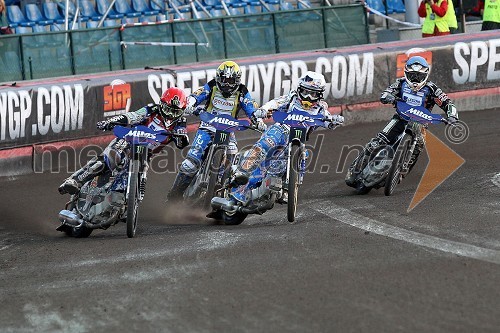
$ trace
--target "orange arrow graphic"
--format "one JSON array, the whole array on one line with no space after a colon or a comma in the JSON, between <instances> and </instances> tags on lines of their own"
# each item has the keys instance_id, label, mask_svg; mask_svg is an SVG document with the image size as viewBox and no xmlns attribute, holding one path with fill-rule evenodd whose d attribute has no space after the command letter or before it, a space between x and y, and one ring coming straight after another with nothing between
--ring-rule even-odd
<instances>
[{"instance_id":1,"label":"orange arrow graphic","mask_svg":"<svg viewBox=\"0 0 500 333\"><path fill-rule=\"evenodd\" d=\"M421 180L411 202L407 211L408 213L412 210L460 167L465 161L465 160L429 131L427 131L426 140L426 149L429 159L429 161Z\"/></svg>"}]
</instances>

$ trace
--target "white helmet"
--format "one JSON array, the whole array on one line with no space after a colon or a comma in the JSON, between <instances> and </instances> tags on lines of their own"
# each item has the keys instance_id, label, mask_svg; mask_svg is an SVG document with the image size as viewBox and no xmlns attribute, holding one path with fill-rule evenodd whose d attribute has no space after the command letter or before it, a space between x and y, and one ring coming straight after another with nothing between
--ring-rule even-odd
<instances>
[{"instance_id":1,"label":"white helmet","mask_svg":"<svg viewBox=\"0 0 500 333\"><path fill-rule=\"evenodd\" d=\"M315 105L319 101L323 98L323 94L325 90L326 82L323 75L312 71L307 71L299 80L297 91L298 97L301 103L304 108L308 109Z\"/></svg>"},{"instance_id":2,"label":"white helmet","mask_svg":"<svg viewBox=\"0 0 500 333\"><path fill-rule=\"evenodd\" d=\"M406 62L404 70L404 74L406 81L411 88L415 91L419 90L426 84L429 77L430 72L430 68L427 62L423 57L419 56L413 56Z\"/></svg>"}]
</instances>

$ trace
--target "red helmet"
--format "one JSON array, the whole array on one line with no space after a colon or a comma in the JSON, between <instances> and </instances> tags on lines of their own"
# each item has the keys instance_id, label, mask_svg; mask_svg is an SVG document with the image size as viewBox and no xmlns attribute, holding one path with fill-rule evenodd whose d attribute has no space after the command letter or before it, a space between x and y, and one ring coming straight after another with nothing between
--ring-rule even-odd
<instances>
[{"instance_id":1,"label":"red helmet","mask_svg":"<svg viewBox=\"0 0 500 333\"><path fill-rule=\"evenodd\" d=\"M187 97L183 90L176 87L172 87L165 90L160 100L160 108L162 116L166 119L172 121L182 116L187 105Z\"/></svg>"}]
</instances>

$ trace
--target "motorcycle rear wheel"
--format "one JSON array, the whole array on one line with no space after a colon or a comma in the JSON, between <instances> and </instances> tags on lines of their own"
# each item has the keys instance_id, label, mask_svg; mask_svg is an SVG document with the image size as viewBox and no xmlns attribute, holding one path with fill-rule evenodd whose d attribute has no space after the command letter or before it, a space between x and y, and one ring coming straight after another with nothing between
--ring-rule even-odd
<instances>
[{"instance_id":1,"label":"motorcycle rear wheel","mask_svg":"<svg viewBox=\"0 0 500 333\"><path fill-rule=\"evenodd\" d=\"M133 238L136 232L138 217L139 195L139 188L138 184L139 176L140 160L133 160L130 167L129 182L130 186L127 201L127 214L126 219L127 231L127 235L129 238Z\"/></svg>"},{"instance_id":2,"label":"motorcycle rear wheel","mask_svg":"<svg viewBox=\"0 0 500 333\"><path fill-rule=\"evenodd\" d=\"M389 197L394 192L395 188L399 182L401 177L401 170L403 162L407 152L412 140L412 136L408 134L405 134L401 141L400 145L399 145L394 157L391 167L387 176L385 185L384 190L384 194Z\"/></svg>"},{"instance_id":3,"label":"motorcycle rear wheel","mask_svg":"<svg viewBox=\"0 0 500 333\"><path fill-rule=\"evenodd\" d=\"M222 215L222 222L226 225L238 225L242 223L246 218L249 215L247 214L238 212L231 215L229 215L225 212L223 212Z\"/></svg>"}]
</instances>

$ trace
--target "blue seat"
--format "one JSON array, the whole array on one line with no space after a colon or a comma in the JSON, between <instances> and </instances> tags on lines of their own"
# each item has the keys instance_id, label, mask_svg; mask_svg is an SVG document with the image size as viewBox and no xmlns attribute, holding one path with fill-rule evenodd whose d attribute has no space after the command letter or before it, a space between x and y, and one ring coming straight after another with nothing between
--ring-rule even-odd
<instances>
[{"instance_id":1,"label":"blue seat","mask_svg":"<svg viewBox=\"0 0 500 333\"><path fill-rule=\"evenodd\" d=\"M104 15L110 6L107 0L96 0L97 6L97 11L100 15ZM120 19L124 17L126 15L118 13L114 10L111 8L106 18L113 19Z\"/></svg>"},{"instance_id":2,"label":"blue seat","mask_svg":"<svg viewBox=\"0 0 500 333\"><path fill-rule=\"evenodd\" d=\"M87 22L86 27L89 28L97 28L99 23L99 21L95 21L91 20Z\"/></svg>"},{"instance_id":3,"label":"blue seat","mask_svg":"<svg viewBox=\"0 0 500 333\"><path fill-rule=\"evenodd\" d=\"M25 16L19 7L20 6L14 5L10 5L12 6L7 6L7 17L10 23L9 25L14 28L18 26L29 27L36 25L36 22L32 22L27 20Z\"/></svg>"},{"instance_id":4,"label":"blue seat","mask_svg":"<svg viewBox=\"0 0 500 333\"><path fill-rule=\"evenodd\" d=\"M232 3L229 8L230 10L231 15L237 15L233 13L235 9L238 13L238 15L240 15L244 13L244 9L247 5L246 3L242 2L238 2L236 3Z\"/></svg>"},{"instance_id":5,"label":"blue seat","mask_svg":"<svg viewBox=\"0 0 500 333\"><path fill-rule=\"evenodd\" d=\"M290 10L294 10L293 4L289 2L285 1L281 1L280 6L280 10L285 10L283 11Z\"/></svg>"},{"instance_id":6,"label":"blue seat","mask_svg":"<svg viewBox=\"0 0 500 333\"><path fill-rule=\"evenodd\" d=\"M213 7L217 5L220 5L220 0L203 0L203 3L204 5Z\"/></svg>"},{"instance_id":7,"label":"blue seat","mask_svg":"<svg viewBox=\"0 0 500 333\"><path fill-rule=\"evenodd\" d=\"M104 16L102 15L98 14L93 4L88 0L80 0L80 8L82 17L87 17L89 20L98 21Z\"/></svg>"},{"instance_id":8,"label":"blue seat","mask_svg":"<svg viewBox=\"0 0 500 333\"><path fill-rule=\"evenodd\" d=\"M111 27L118 26L119 24L116 20L112 19L105 19L103 23L103 26L106 27Z\"/></svg>"},{"instance_id":9,"label":"blue seat","mask_svg":"<svg viewBox=\"0 0 500 333\"><path fill-rule=\"evenodd\" d=\"M147 0L132 0L132 5L133 9L137 12L141 12L143 16L151 16L156 15L160 13L160 10L154 10L150 7L146 1Z\"/></svg>"},{"instance_id":10,"label":"blue seat","mask_svg":"<svg viewBox=\"0 0 500 333\"><path fill-rule=\"evenodd\" d=\"M245 7L244 13L247 14L258 14L262 12L261 4L260 2L252 1Z\"/></svg>"},{"instance_id":11,"label":"blue seat","mask_svg":"<svg viewBox=\"0 0 500 333\"><path fill-rule=\"evenodd\" d=\"M406 12L405 5L402 1L403 0L387 0L387 6L395 13L404 13Z\"/></svg>"},{"instance_id":12,"label":"blue seat","mask_svg":"<svg viewBox=\"0 0 500 333\"><path fill-rule=\"evenodd\" d=\"M15 28L15 33L18 34L31 34L33 32L32 27L26 26L19 26Z\"/></svg>"},{"instance_id":13,"label":"blue seat","mask_svg":"<svg viewBox=\"0 0 500 333\"><path fill-rule=\"evenodd\" d=\"M135 12L126 0L116 0L115 4L114 6L117 13L122 14L129 18L139 17L142 15L141 12Z\"/></svg>"},{"instance_id":14,"label":"blue seat","mask_svg":"<svg viewBox=\"0 0 500 333\"><path fill-rule=\"evenodd\" d=\"M151 0L151 8L152 10L156 10L163 14L167 15L168 13L168 8L165 7L165 3L161 0Z\"/></svg>"},{"instance_id":15,"label":"blue seat","mask_svg":"<svg viewBox=\"0 0 500 333\"><path fill-rule=\"evenodd\" d=\"M26 16L28 20L34 22L39 25L49 25L53 23L53 20L48 19L44 17L37 4L32 3L30 4L26 4L25 7Z\"/></svg>"},{"instance_id":16,"label":"blue seat","mask_svg":"<svg viewBox=\"0 0 500 333\"><path fill-rule=\"evenodd\" d=\"M272 11L279 11L280 9L280 0L266 0L265 2L267 6ZM267 9L263 6L262 5L262 10L263 12L267 12Z\"/></svg>"},{"instance_id":17,"label":"blue seat","mask_svg":"<svg viewBox=\"0 0 500 333\"><path fill-rule=\"evenodd\" d=\"M384 3L383 5L382 0L366 0L366 4L369 5L367 6L378 11L382 13L385 13Z\"/></svg>"},{"instance_id":18,"label":"blue seat","mask_svg":"<svg viewBox=\"0 0 500 333\"><path fill-rule=\"evenodd\" d=\"M76 7L74 3L70 1L68 1L68 14L70 18L70 21L72 21L76 13ZM62 12L64 16L66 12L66 3L67 2L63 1L59 3L58 3L61 8L61 12ZM80 16L76 19L82 22L86 22L90 19L87 17L83 17L82 15L78 15Z\"/></svg>"},{"instance_id":19,"label":"blue seat","mask_svg":"<svg viewBox=\"0 0 500 333\"><path fill-rule=\"evenodd\" d=\"M53 2L44 2L42 5L42 9L44 16L58 24L64 23L65 21L64 17L63 17L59 11L57 4Z\"/></svg>"},{"instance_id":20,"label":"blue seat","mask_svg":"<svg viewBox=\"0 0 500 333\"><path fill-rule=\"evenodd\" d=\"M226 14L222 5L215 5L210 12L213 18L214 17L218 17L225 16Z\"/></svg>"}]
</instances>

